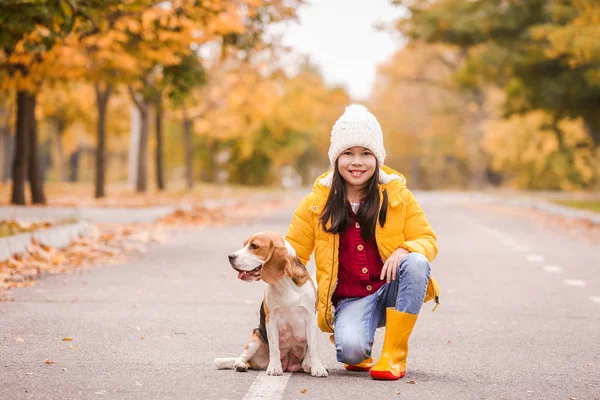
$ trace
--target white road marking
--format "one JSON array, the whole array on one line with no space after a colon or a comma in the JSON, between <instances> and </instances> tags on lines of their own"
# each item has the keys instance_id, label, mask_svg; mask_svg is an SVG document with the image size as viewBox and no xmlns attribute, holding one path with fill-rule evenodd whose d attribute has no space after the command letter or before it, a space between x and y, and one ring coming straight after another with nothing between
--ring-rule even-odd
<instances>
[{"instance_id":1,"label":"white road marking","mask_svg":"<svg viewBox=\"0 0 600 400\"><path fill-rule=\"evenodd\" d=\"M265 371L259 371L256 379L245 396L243 400L264 399L270 399L274 400L283 398L285 388L292 374L292 373L287 372L280 376L270 376L265 373Z\"/></svg>"},{"instance_id":2,"label":"white road marking","mask_svg":"<svg viewBox=\"0 0 600 400\"><path fill-rule=\"evenodd\" d=\"M592 300L592 301L600 304L600 296L590 296L589 299Z\"/></svg>"},{"instance_id":3,"label":"white road marking","mask_svg":"<svg viewBox=\"0 0 600 400\"><path fill-rule=\"evenodd\" d=\"M546 259L542 256L534 254L530 254L526 257L529 262L544 262L545 260Z\"/></svg>"},{"instance_id":4,"label":"white road marking","mask_svg":"<svg viewBox=\"0 0 600 400\"><path fill-rule=\"evenodd\" d=\"M565 285L573 287L584 287L586 286L586 282L582 280L574 279L567 279L563 280L563 282Z\"/></svg>"},{"instance_id":5,"label":"white road marking","mask_svg":"<svg viewBox=\"0 0 600 400\"><path fill-rule=\"evenodd\" d=\"M563 269L559 266L555 265L545 265L543 268L545 272L552 273L560 273L562 270Z\"/></svg>"}]
</instances>

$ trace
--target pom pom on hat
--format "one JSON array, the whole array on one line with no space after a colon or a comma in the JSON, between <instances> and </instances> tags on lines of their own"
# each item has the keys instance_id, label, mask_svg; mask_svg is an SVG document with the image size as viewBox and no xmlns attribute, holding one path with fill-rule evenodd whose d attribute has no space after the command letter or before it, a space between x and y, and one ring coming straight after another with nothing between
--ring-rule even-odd
<instances>
[{"instance_id":1,"label":"pom pom on hat","mask_svg":"<svg viewBox=\"0 0 600 400\"><path fill-rule=\"evenodd\" d=\"M364 106L359 104L352 104L347 106L343 115L337 120L332 129L330 146L328 154L332 166L334 166L339 155L345 150L352 147L357 146L365 147L372 151L378 162L378 166L383 165L386 155L383 143L383 135L381 127L374 115Z\"/></svg>"}]
</instances>

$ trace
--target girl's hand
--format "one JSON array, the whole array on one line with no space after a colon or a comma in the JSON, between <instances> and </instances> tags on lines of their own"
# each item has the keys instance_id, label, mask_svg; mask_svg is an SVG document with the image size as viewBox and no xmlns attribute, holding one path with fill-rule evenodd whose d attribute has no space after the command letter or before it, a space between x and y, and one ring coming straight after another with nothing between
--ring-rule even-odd
<instances>
[{"instance_id":1,"label":"girl's hand","mask_svg":"<svg viewBox=\"0 0 600 400\"><path fill-rule=\"evenodd\" d=\"M391 256L387 259L383 266L380 278L382 280L387 276L387 283L391 283L391 280L395 280L396 278L397 269L405 255L410 253L409 251L403 248L399 248L393 252Z\"/></svg>"}]
</instances>

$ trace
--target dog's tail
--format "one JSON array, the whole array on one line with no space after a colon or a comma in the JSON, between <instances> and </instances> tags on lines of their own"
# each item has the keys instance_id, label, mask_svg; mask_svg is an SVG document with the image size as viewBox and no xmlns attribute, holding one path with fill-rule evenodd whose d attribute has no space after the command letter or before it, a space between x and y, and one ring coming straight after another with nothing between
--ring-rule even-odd
<instances>
[{"instance_id":1,"label":"dog's tail","mask_svg":"<svg viewBox=\"0 0 600 400\"><path fill-rule=\"evenodd\" d=\"M218 358L214 360L214 364L216 365L218 369L233 369L236 358Z\"/></svg>"}]
</instances>

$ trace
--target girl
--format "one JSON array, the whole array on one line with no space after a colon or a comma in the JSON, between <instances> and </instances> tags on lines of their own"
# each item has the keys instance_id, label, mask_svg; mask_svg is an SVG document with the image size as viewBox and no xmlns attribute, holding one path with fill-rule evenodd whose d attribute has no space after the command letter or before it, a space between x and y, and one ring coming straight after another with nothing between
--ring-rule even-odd
<instances>
[{"instance_id":1,"label":"girl","mask_svg":"<svg viewBox=\"0 0 600 400\"><path fill-rule=\"evenodd\" d=\"M438 303L438 285L430 275L430 263L437 254L436 236L414 196L406 187L404 176L383 165L386 156L381 128L377 120L363 105L350 105L333 126L328 156L334 170L324 174L315 181L312 193L305 197L296 210L286 238L302 262L306 265L314 249L316 258L318 293L318 323L321 331L333 333L331 339L335 344L338 361L344 363L346 369L354 371L369 371L372 379L395 380L405 376L408 340L423 302L433 299ZM379 361L374 365L371 353L376 327L386 326L383 348Z\"/></svg>"}]
</instances>

